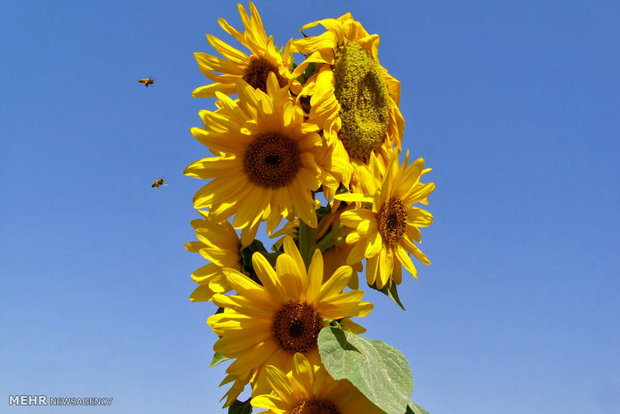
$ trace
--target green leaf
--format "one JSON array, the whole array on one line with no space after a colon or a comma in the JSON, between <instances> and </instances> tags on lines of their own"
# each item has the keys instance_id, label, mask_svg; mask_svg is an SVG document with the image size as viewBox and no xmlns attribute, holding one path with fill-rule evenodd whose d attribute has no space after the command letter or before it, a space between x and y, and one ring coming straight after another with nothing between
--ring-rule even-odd
<instances>
[{"instance_id":1,"label":"green leaf","mask_svg":"<svg viewBox=\"0 0 620 414\"><path fill-rule=\"evenodd\" d=\"M375 285L369 287L380 292L384 294L391 300L398 305L401 309L406 311L406 309L401 302L398 295L397 286L394 282L393 284L392 282L391 287L385 286L381 289L377 289Z\"/></svg>"},{"instance_id":2,"label":"green leaf","mask_svg":"<svg viewBox=\"0 0 620 414\"><path fill-rule=\"evenodd\" d=\"M328 206L320 206L317 210L316 208L316 213L318 222L319 222L325 217L331 213L331 205L326 205Z\"/></svg>"},{"instance_id":3,"label":"green leaf","mask_svg":"<svg viewBox=\"0 0 620 414\"><path fill-rule=\"evenodd\" d=\"M262 284L255 272L252 265L252 257L255 252L260 252L263 256L268 257L269 255L262 242L258 240L254 240L251 244L241 250L241 260L242 270L244 274L245 274L258 284Z\"/></svg>"},{"instance_id":4,"label":"green leaf","mask_svg":"<svg viewBox=\"0 0 620 414\"><path fill-rule=\"evenodd\" d=\"M423 408L416 404L411 401L410 400L407 409L406 414L429 414L429 412L423 409Z\"/></svg>"},{"instance_id":5,"label":"green leaf","mask_svg":"<svg viewBox=\"0 0 620 414\"><path fill-rule=\"evenodd\" d=\"M214 367L225 361L231 359L219 353L215 352L212 359L211 363L210 363L209 367Z\"/></svg>"},{"instance_id":6,"label":"green leaf","mask_svg":"<svg viewBox=\"0 0 620 414\"><path fill-rule=\"evenodd\" d=\"M318 72L319 66L318 66L314 63L309 63L307 67L302 75L300 75L297 79L301 84L305 84L307 80L313 76L314 74Z\"/></svg>"},{"instance_id":7,"label":"green leaf","mask_svg":"<svg viewBox=\"0 0 620 414\"><path fill-rule=\"evenodd\" d=\"M331 327L321 329L318 339L319 350L322 361L330 375L336 380L347 379L372 402L388 414L403 414L409 403L409 395L413 392L414 384L408 363L400 351L380 341L369 339Z\"/></svg>"},{"instance_id":8,"label":"green leaf","mask_svg":"<svg viewBox=\"0 0 620 414\"><path fill-rule=\"evenodd\" d=\"M250 403L250 399L246 400L248 401L242 402L238 400L235 400L228 410L228 414L248 414L252 413L252 407Z\"/></svg>"}]
</instances>

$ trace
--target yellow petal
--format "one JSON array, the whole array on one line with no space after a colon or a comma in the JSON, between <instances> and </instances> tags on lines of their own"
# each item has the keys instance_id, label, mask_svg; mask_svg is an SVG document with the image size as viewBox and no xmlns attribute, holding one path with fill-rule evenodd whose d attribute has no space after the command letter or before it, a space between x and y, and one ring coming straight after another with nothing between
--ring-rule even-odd
<instances>
[{"instance_id":1,"label":"yellow petal","mask_svg":"<svg viewBox=\"0 0 620 414\"><path fill-rule=\"evenodd\" d=\"M207 285L200 285L191 293L190 297L190 301L195 302L207 301L211 300L212 297L214 293Z\"/></svg>"},{"instance_id":2,"label":"yellow petal","mask_svg":"<svg viewBox=\"0 0 620 414\"><path fill-rule=\"evenodd\" d=\"M304 262L302 257L298 249L293 240L291 236L285 236L283 242L284 252L293 258L301 274L305 276L306 274L306 270Z\"/></svg>"},{"instance_id":3,"label":"yellow petal","mask_svg":"<svg viewBox=\"0 0 620 414\"><path fill-rule=\"evenodd\" d=\"M301 393L307 394L304 396L311 397L312 389L314 381L314 369L310 363L302 353L296 353L293 358L293 377L300 387L297 391Z\"/></svg>"},{"instance_id":4,"label":"yellow petal","mask_svg":"<svg viewBox=\"0 0 620 414\"><path fill-rule=\"evenodd\" d=\"M296 402L295 399L292 387L291 388L290 382L286 375L281 370L274 366L269 365L265 368L267 375L267 379L272 388L278 397L283 400L287 402L290 406L294 406Z\"/></svg>"},{"instance_id":5,"label":"yellow petal","mask_svg":"<svg viewBox=\"0 0 620 414\"><path fill-rule=\"evenodd\" d=\"M398 260L405 268L409 273L411 273L414 278L417 279L417 271L407 252L400 244L396 244L394 250L395 253Z\"/></svg>"},{"instance_id":6,"label":"yellow petal","mask_svg":"<svg viewBox=\"0 0 620 414\"><path fill-rule=\"evenodd\" d=\"M295 260L289 254L280 254L276 260L276 270L280 281L286 293L286 296L290 299L297 299L301 298L302 286L302 278L305 278L305 275L302 275Z\"/></svg>"},{"instance_id":7,"label":"yellow petal","mask_svg":"<svg viewBox=\"0 0 620 414\"><path fill-rule=\"evenodd\" d=\"M368 243L364 255L365 257L370 258L376 256L381 250L383 245L381 235L377 232L373 232L368 235Z\"/></svg>"},{"instance_id":8,"label":"yellow petal","mask_svg":"<svg viewBox=\"0 0 620 414\"><path fill-rule=\"evenodd\" d=\"M320 293L321 301L338 294L343 290L351 276L353 272L351 266L345 265L338 268L326 283L321 286Z\"/></svg>"},{"instance_id":9,"label":"yellow petal","mask_svg":"<svg viewBox=\"0 0 620 414\"><path fill-rule=\"evenodd\" d=\"M306 294L306 300L311 304L315 303L318 299L320 293L321 285L323 280L324 268L324 262L323 257L319 249L316 249L313 256L310 264L308 273L309 279L309 285Z\"/></svg>"},{"instance_id":10,"label":"yellow petal","mask_svg":"<svg viewBox=\"0 0 620 414\"><path fill-rule=\"evenodd\" d=\"M247 297L258 305L266 309L274 309L278 306L273 302L273 298L265 291L264 287L259 285L243 274L231 268L224 268L223 270L230 285L235 290L241 295Z\"/></svg>"},{"instance_id":11,"label":"yellow petal","mask_svg":"<svg viewBox=\"0 0 620 414\"><path fill-rule=\"evenodd\" d=\"M252 406L257 408L268 409L270 414L285 414L289 406L284 402L276 395L263 394L252 398L251 403Z\"/></svg>"},{"instance_id":12,"label":"yellow petal","mask_svg":"<svg viewBox=\"0 0 620 414\"><path fill-rule=\"evenodd\" d=\"M209 43L223 56L232 61L238 64L244 64L248 60L248 56L244 53L232 47L219 39L213 35L207 34L206 36Z\"/></svg>"},{"instance_id":13,"label":"yellow petal","mask_svg":"<svg viewBox=\"0 0 620 414\"><path fill-rule=\"evenodd\" d=\"M341 201L350 202L364 202L371 203L373 202L373 198L357 193L344 193L340 194L335 194L334 198Z\"/></svg>"},{"instance_id":14,"label":"yellow petal","mask_svg":"<svg viewBox=\"0 0 620 414\"><path fill-rule=\"evenodd\" d=\"M379 260L380 254L374 257L367 260L366 264L366 268L367 284L370 286L374 285L378 280L379 268L380 263Z\"/></svg>"}]
</instances>

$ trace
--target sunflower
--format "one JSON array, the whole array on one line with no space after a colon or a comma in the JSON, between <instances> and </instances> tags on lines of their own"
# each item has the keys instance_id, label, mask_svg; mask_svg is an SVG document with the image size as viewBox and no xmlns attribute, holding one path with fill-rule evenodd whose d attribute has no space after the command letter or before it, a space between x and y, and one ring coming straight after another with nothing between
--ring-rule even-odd
<instances>
[{"instance_id":1,"label":"sunflower","mask_svg":"<svg viewBox=\"0 0 620 414\"><path fill-rule=\"evenodd\" d=\"M366 269L367 281L369 285L380 289L393 283L400 284L402 280L402 270L401 265L417 279L417 271L409 255L411 253L424 264L429 265L430 261L413 242L421 243L421 234L419 228L429 226L432 222L432 215L427 211L413 206L414 203L428 204L427 197L434 191L435 183L420 183L420 177L431 169L424 169L424 160L420 158L408 166L408 151L402 165L398 166L396 154L391 159L381 186L372 199L358 194L345 194L342 198L372 203L371 209L359 208L344 212L340 218L341 222L354 231L347 236L346 243L354 245L347 259L347 263L355 263L367 257Z\"/></svg>"},{"instance_id":2,"label":"sunflower","mask_svg":"<svg viewBox=\"0 0 620 414\"><path fill-rule=\"evenodd\" d=\"M305 357L298 352L293 358L293 370L287 374L273 364L266 367L266 377L275 394L264 394L253 397L251 403L254 407L268 409L262 413L275 414L380 414L384 412L371 402L349 382L345 380L335 381L327 372L323 366L314 365Z\"/></svg>"},{"instance_id":3,"label":"sunflower","mask_svg":"<svg viewBox=\"0 0 620 414\"><path fill-rule=\"evenodd\" d=\"M194 53L195 58L202 73L214 83L199 87L192 92L193 97L215 97L217 91L228 95L237 93L236 80L242 79L255 88L265 91L268 75L273 72L278 82L281 87L287 85L291 79L290 68L293 62L289 41L281 54L274 44L273 37L267 36L260 16L254 4L249 2L250 14L249 16L241 4L237 6L245 29L243 33L232 27L222 18L217 20L222 28L250 51L250 55L236 49L214 36L207 34L207 39L210 45L224 57L221 58L204 53Z\"/></svg>"},{"instance_id":4,"label":"sunflower","mask_svg":"<svg viewBox=\"0 0 620 414\"><path fill-rule=\"evenodd\" d=\"M194 195L194 207L198 209L210 207L212 215L222 220L234 214L233 225L236 229L242 229L242 245L247 246L254 238L260 221L267 220L267 232L271 233L278 225L283 217L297 216L312 228L317 226L315 203L312 192L320 186L321 171L315 160L315 155L320 152L323 142L315 125L304 123L303 112L291 99L286 88L279 88L275 75L270 74L267 83L267 93L255 89L242 80L237 80L240 99L236 101L218 92L220 109L223 113L203 111L204 129L192 128L191 133L199 141L210 148L218 156L195 161L186 168L185 174L197 178L214 178Z\"/></svg>"},{"instance_id":5,"label":"sunflower","mask_svg":"<svg viewBox=\"0 0 620 414\"><path fill-rule=\"evenodd\" d=\"M224 269L229 283L238 294L229 296L220 294L214 295L213 302L223 308L224 312L211 316L207 322L220 338L214 346L214 351L235 360L227 369L228 375L224 382L235 382L227 395L226 406L233 402L248 381L252 384L253 395L268 393L270 388L265 376L264 365L273 365L286 372L292 370L294 353L302 353L315 364L319 363L317 340L319 331L327 325L326 320L339 320L343 318L366 316L372 309L372 303L360 302L364 294L361 290L342 292L352 274L350 266L341 267L323 284L323 259L319 250L315 251L307 273L300 253L290 237L286 237L283 243L284 253L278 256L275 271L261 253L254 253L252 260L253 267L263 286L258 284L234 269Z\"/></svg>"},{"instance_id":6,"label":"sunflower","mask_svg":"<svg viewBox=\"0 0 620 414\"><path fill-rule=\"evenodd\" d=\"M394 144L399 151L404 129L404 120L398 107L400 96L400 83L381 66L378 59L379 36L370 34L348 13L337 19L326 19L305 25L302 30L321 24L328 30L320 35L297 40L293 42L296 50L307 55L307 59L294 70L293 77L301 74L311 64L319 67L318 72L309 79L299 96L310 96L309 120L324 130L325 138L333 148L333 157L343 159L354 167L353 175L336 175L347 187L352 186L352 191L369 194L365 184L368 174L368 164L371 154L376 154L387 166Z\"/></svg>"},{"instance_id":7,"label":"sunflower","mask_svg":"<svg viewBox=\"0 0 620 414\"><path fill-rule=\"evenodd\" d=\"M209 301L215 293L225 293L231 289L222 270L224 267L240 270L240 252L241 244L237 234L228 221L219 222L208 216L207 212L199 211L205 219L197 219L190 222L195 231L198 241L188 242L185 246L186 250L194 253L198 253L211 262L199 268L191 274L191 278L200 285L190 295L190 301Z\"/></svg>"}]
</instances>

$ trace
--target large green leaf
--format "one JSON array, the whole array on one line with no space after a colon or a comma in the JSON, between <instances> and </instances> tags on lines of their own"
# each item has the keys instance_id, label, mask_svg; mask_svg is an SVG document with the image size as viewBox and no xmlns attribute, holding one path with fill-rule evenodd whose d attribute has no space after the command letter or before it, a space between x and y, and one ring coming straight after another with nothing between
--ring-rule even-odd
<instances>
[{"instance_id":1,"label":"large green leaf","mask_svg":"<svg viewBox=\"0 0 620 414\"><path fill-rule=\"evenodd\" d=\"M371 401L388 414L403 414L407 409L414 386L411 372L407 361L400 351L380 341L369 339L331 327L321 329L318 339L318 343L321 359L330 375L336 380L347 379Z\"/></svg>"}]
</instances>

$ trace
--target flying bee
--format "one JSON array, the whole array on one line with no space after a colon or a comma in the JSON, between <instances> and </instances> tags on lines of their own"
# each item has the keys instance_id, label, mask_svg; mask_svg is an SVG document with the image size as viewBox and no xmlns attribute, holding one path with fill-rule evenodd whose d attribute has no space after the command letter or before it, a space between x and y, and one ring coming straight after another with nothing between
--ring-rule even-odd
<instances>
[{"instance_id":1,"label":"flying bee","mask_svg":"<svg viewBox=\"0 0 620 414\"><path fill-rule=\"evenodd\" d=\"M158 188L161 186L166 186L167 184L165 182L163 177L159 177L152 185L152 188Z\"/></svg>"},{"instance_id":2,"label":"flying bee","mask_svg":"<svg viewBox=\"0 0 620 414\"><path fill-rule=\"evenodd\" d=\"M138 81L139 83L143 83L148 89L148 86L154 84L154 78L152 77L148 77L150 78L140 79Z\"/></svg>"}]
</instances>

